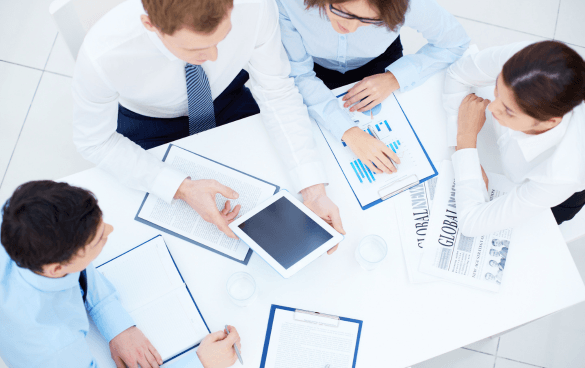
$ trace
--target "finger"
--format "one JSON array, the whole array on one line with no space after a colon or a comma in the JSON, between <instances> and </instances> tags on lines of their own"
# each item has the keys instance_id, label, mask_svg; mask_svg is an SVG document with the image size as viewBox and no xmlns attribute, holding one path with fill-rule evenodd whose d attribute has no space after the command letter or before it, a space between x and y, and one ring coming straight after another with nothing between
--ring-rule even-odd
<instances>
[{"instance_id":1,"label":"finger","mask_svg":"<svg viewBox=\"0 0 585 368\"><path fill-rule=\"evenodd\" d=\"M224 216L228 214L231 209L231 204L229 200L227 201L226 202L224 208L221 212Z\"/></svg>"},{"instance_id":2,"label":"finger","mask_svg":"<svg viewBox=\"0 0 585 368\"><path fill-rule=\"evenodd\" d=\"M230 223L237 217L237 216L241 208L241 205L237 205L233 210L231 213L227 214L227 216L225 217L229 224Z\"/></svg>"},{"instance_id":3,"label":"finger","mask_svg":"<svg viewBox=\"0 0 585 368\"><path fill-rule=\"evenodd\" d=\"M215 342L220 341L225 339L227 335L224 330L220 330L210 334L205 338L207 338L213 342Z\"/></svg>"},{"instance_id":4,"label":"finger","mask_svg":"<svg viewBox=\"0 0 585 368\"><path fill-rule=\"evenodd\" d=\"M233 199L237 199L240 195L235 191L228 187L216 181L216 185L215 190L223 196L227 198Z\"/></svg>"},{"instance_id":5,"label":"finger","mask_svg":"<svg viewBox=\"0 0 585 368\"><path fill-rule=\"evenodd\" d=\"M149 346L149 350L156 360L159 366L163 364L163 360L161 356L157 350L151 343Z\"/></svg>"},{"instance_id":6,"label":"finger","mask_svg":"<svg viewBox=\"0 0 585 368\"><path fill-rule=\"evenodd\" d=\"M150 364L149 360L145 357L145 354L142 354L137 360L137 364L139 364L141 368L157 368L157 365L154 366L154 367Z\"/></svg>"},{"instance_id":7,"label":"finger","mask_svg":"<svg viewBox=\"0 0 585 368\"><path fill-rule=\"evenodd\" d=\"M368 96L368 91L369 90L365 89L355 95L351 98L345 103L344 107L349 107L355 104L356 103L360 102L360 101Z\"/></svg>"},{"instance_id":8,"label":"finger","mask_svg":"<svg viewBox=\"0 0 585 368\"><path fill-rule=\"evenodd\" d=\"M362 160L362 161L371 171L377 173L375 174L379 174L383 173L383 171L377 168L369 159L364 159L366 160Z\"/></svg>"},{"instance_id":9,"label":"finger","mask_svg":"<svg viewBox=\"0 0 585 368\"><path fill-rule=\"evenodd\" d=\"M374 107L374 105L370 105L374 97L370 95L371 91L367 90L363 92L363 97L357 101L355 105L353 105L350 109L351 112L359 110L357 109L359 108L363 108L368 106L373 107Z\"/></svg>"},{"instance_id":10,"label":"finger","mask_svg":"<svg viewBox=\"0 0 585 368\"><path fill-rule=\"evenodd\" d=\"M488 108L487 107L491 102L491 100L487 99L485 99L484 102L484 108Z\"/></svg>"},{"instance_id":11,"label":"finger","mask_svg":"<svg viewBox=\"0 0 585 368\"><path fill-rule=\"evenodd\" d=\"M236 343L240 341L240 337L237 331L234 328L233 332L231 329L230 332L230 333L223 341L226 345L231 346Z\"/></svg>"},{"instance_id":12,"label":"finger","mask_svg":"<svg viewBox=\"0 0 585 368\"><path fill-rule=\"evenodd\" d=\"M390 173L394 173L398 171L394 164L390 158L384 154L381 155L376 157L383 163L384 166L390 170Z\"/></svg>"},{"instance_id":13,"label":"finger","mask_svg":"<svg viewBox=\"0 0 585 368\"><path fill-rule=\"evenodd\" d=\"M473 93L472 93L468 95L464 98L463 102L466 102L471 101L475 97L477 96Z\"/></svg>"},{"instance_id":14,"label":"finger","mask_svg":"<svg viewBox=\"0 0 585 368\"><path fill-rule=\"evenodd\" d=\"M218 229L231 238L237 239L237 237L229 227L228 224L227 220L223 217L219 211L218 211L211 216L211 222L218 227Z\"/></svg>"},{"instance_id":15,"label":"finger","mask_svg":"<svg viewBox=\"0 0 585 368\"><path fill-rule=\"evenodd\" d=\"M357 83L349 90L348 91L344 97L344 101L346 101L350 99L365 89L365 88L363 85L362 81L361 81ZM349 106L348 104L346 107Z\"/></svg>"},{"instance_id":16,"label":"finger","mask_svg":"<svg viewBox=\"0 0 585 368\"><path fill-rule=\"evenodd\" d=\"M116 356L115 358L114 356L115 365L116 363L116 368L126 368L126 366L122 359L118 356Z\"/></svg>"},{"instance_id":17,"label":"finger","mask_svg":"<svg viewBox=\"0 0 585 368\"><path fill-rule=\"evenodd\" d=\"M374 108L377 104L375 103L375 99L374 97L370 95L370 96L359 103L355 106L353 108L359 112L362 112L370 110Z\"/></svg>"},{"instance_id":18,"label":"finger","mask_svg":"<svg viewBox=\"0 0 585 368\"><path fill-rule=\"evenodd\" d=\"M330 255L333 253L338 249L338 245L335 246L327 251L327 254Z\"/></svg>"},{"instance_id":19,"label":"finger","mask_svg":"<svg viewBox=\"0 0 585 368\"><path fill-rule=\"evenodd\" d=\"M148 364L146 367L157 368L159 368L159 365L156 359L149 349L148 351L147 349L144 354Z\"/></svg>"},{"instance_id":20,"label":"finger","mask_svg":"<svg viewBox=\"0 0 585 368\"><path fill-rule=\"evenodd\" d=\"M382 148L382 152L391 159L397 164L399 164L401 163L400 159L397 155L396 153L386 146L383 146Z\"/></svg>"},{"instance_id":21,"label":"finger","mask_svg":"<svg viewBox=\"0 0 585 368\"><path fill-rule=\"evenodd\" d=\"M391 164L391 167L386 166L386 164L379 159L381 158L376 157L374 161L373 160L374 164L384 171L384 172L389 174L394 173L396 169L395 169L393 164Z\"/></svg>"},{"instance_id":22,"label":"finger","mask_svg":"<svg viewBox=\"0 0 585 368\"><path fill-rule=\"evenodd\" d=\"M339 211L340 210L336 207L333 212L330 216L331 217L332 227L338 232L343 235L347 235L343 227L341 217Z\"/></svg>"}]
</instances>

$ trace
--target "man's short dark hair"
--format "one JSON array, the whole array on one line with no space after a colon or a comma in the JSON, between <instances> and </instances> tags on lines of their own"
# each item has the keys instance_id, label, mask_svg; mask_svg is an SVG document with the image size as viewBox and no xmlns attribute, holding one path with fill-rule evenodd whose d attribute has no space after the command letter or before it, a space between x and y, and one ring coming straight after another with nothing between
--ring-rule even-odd
<instances>
[{"instance_id":1,"label":"man's short dark hair","mask_svg":"<svg viewBox=\"0 0 585 368\"><path fill-rule=\"evenodd\" d=\"M52 181L32 181L19 186L3 207L2 222L0 230L0 240L6 251L11 258L20 267L29 269L33 271L42 272L44 265L55 263L65 264L79 254L95 236L102 217L102 213L95 197L92 193L84 189L72 186L66 183L59 183Z\"/></svg>"}]
</instances>

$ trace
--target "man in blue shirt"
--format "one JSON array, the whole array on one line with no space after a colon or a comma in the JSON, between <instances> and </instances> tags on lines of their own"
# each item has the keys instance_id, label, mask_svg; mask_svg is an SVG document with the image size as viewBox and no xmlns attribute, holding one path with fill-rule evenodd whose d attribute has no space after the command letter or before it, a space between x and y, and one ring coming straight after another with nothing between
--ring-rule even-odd
<instances>
[{"instance_id":1,"label":"man in blue shirt","mask_svg":"<svg viewBox=\"0 0 585 368\"><path fill-rule=\"evenodd\" d=\"M91 263L101 252L114 228L103 221L101 211L92 193L66 184L49 181L39 181L22 184L2 209L0 260L0 356L11 367L44 367L97 367L85 339L89 329L88 313L109 344L112 357L118 367L141 368L154 368L163 363L156 349L138 328L123 307L113 286ZM206 336L192 360L182 360L181 365L185 367L222 368L230 366L237 360L232 345L239 342L237 331L231 326L229 337L222 331Z\"/></svg>"}]
</instances>

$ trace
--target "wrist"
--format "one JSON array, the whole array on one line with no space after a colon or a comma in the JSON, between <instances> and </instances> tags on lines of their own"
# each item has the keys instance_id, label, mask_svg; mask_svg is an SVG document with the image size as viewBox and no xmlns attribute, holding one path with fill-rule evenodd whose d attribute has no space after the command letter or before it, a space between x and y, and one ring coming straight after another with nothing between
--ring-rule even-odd
<instances>
[{"instance_id":1,"label":"wrist","mask_svg":"<svg viewBox=\"0 0 585 368\"><path fill-rule=\"evenodd\" d=\"M325 195L326 193L324 184L318 184L311 186L304 189L300 191L301 194L304 202L313 200L314 199L322 195Z\"/></svg>"},{"instance_id":2,"label":"wrist","mask_svg":"<svg viewBox=\"0 0 585 368\"><path fill-rule=\"evenodd\" d=\"M473 134L458 134L457 137L457 145L456 150L471 148L476 148L477 146L477 135Z\"/></svg>"},{"instance_id":3,"label":"wrist","mask_svg":"<svg viewBox=\"0 0 585 368\"><path fill-rule=\"evenodd\" d=\"M353 136L361 131L359 127L356 126L356 127L349 128L349 129L345 131L341 139L347 143Z\"/></svg>"},{"instance_id":4,"label":"wrist","mask_svg":"<svg viewBox=\"0 0 585 368\"><path fill-rule=\"evenodd\" d=\"M184 201L186 189L188 185L188 184L191 180L190 177L186 177L188 178L185 178L177 190L173 198L176 199L183 199Z\"/></svg>"},{"instance_id":5,"label":"wrist","mask_svg":"<svg viewBox=\"0 0 585 368\"><path fill-rule=\"evenodd\" d=\"M389 82L392 86L393 90L396 90L400 88L399 82L398 81L393 73L389 71L386 71L384 74L389 78Z\"/></svg>"}]
</instances>

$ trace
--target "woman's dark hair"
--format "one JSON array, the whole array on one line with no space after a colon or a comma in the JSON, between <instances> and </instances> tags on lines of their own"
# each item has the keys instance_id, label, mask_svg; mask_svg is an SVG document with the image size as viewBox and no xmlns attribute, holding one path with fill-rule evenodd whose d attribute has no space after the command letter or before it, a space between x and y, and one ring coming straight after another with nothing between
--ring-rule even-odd
<instances>
[{"instance_id":1,"label":"woman's dark hair","mask_svg":"<svg viewBox=\"0 0 585 368\"><path fill-rule=\"evenodd\" d=\"M542 41L528 46L516 53L505 64L502 71L503 82L513 90L516 102L526 114L540 121L546 121L555 117L562 117L585 100L585 61L578 53L563 43L555 41Z\"/></svg>"},{"instance_id":2,"label":"woman's dark hair","mask_svg":"<svg viewBox=\"0 0 585 368\"><path fill-rule=\"evenodd\" d=\"M51 181L32 181L19 186L3 207L2 222L0 230L2 244L10 257L19 267L41 272L44 265L55 263L66 263L74 258L95 236L102 217L102 213L94 196L91 192L65 183L59 183Z\"/></svg>"},{"instance_id":3,"label":"woman's dark hair","mask_svg":"<svg viewBox=\"0 0 585 368\"><path fill-rule=\"evenodd\" d=\"M401 25L405 23L405 15L409 7L409 0L368 0L369 4L379 12L379 19L381 19L389 30L396 32ZM307 8L318 7L322 12L331 4L333 5L348 2L354 0L305 0L305 4Z\"/></svg>"}]
</instances>

